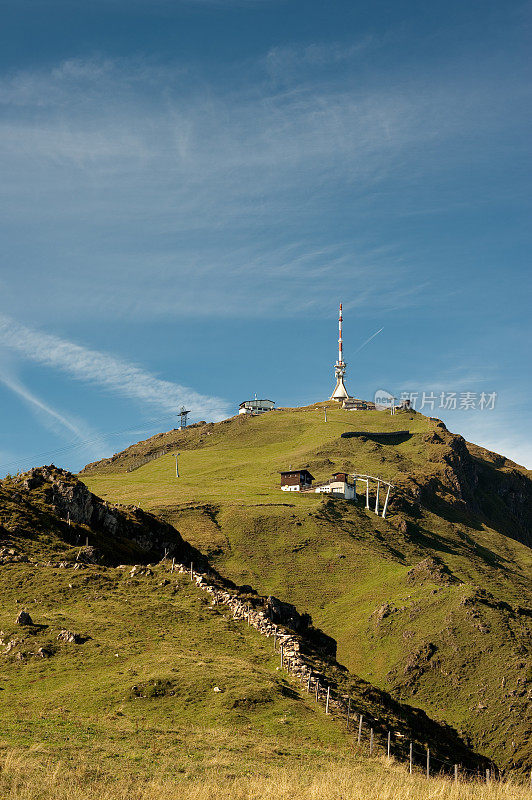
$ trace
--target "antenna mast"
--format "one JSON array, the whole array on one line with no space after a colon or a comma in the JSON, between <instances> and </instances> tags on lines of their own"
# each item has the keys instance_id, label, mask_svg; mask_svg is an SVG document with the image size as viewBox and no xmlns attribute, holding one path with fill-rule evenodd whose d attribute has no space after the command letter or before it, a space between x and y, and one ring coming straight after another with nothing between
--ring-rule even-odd
<instances>
[{"instance_id":1,"label":"antenna mast","mask_svg":"<svg viewBox=\"0 0 532 800\"><path fill-rule=\"evenodd\" d=\"M344 383L344 378L346 370L346 364L343 359L343 346L342 325L343 321L342 308L342 303L340 303L339 310L339 328L338 351L338 359L334 367L334 372L336 380L336 386L330 399L340 402L349 397L347 390Z\"/></svg>"},{"instance_id":2,"label":"antenna mast","mask_svg":"<svg viewBox=\"0 0 532 800\"><path fill-rule=\"evenodd\" d=\"M343 364L343 350L342 327L343 318L342 313L342 303L340 303L339 310L339 338L338 343L339 347L338 358L338 365Z\"/></svg>"}]
</instances>

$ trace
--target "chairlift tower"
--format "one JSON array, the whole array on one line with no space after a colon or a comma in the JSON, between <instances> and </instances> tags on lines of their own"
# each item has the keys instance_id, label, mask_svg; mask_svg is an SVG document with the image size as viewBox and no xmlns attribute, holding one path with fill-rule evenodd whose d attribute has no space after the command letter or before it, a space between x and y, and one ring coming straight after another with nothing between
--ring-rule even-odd
<instances>
[{"instance_id":1,"label":"chairlift tower","mask_svg":"<svg viewBox=\"0 0 532 800\"><path fill-rule=\"evenodd\" d=\"M183 405L178 413L179 418L180 416L180 429L184 429L187 425L187 418L190 412L190 410L186 410L184 406Z\"/></svg>"}]
</instances>

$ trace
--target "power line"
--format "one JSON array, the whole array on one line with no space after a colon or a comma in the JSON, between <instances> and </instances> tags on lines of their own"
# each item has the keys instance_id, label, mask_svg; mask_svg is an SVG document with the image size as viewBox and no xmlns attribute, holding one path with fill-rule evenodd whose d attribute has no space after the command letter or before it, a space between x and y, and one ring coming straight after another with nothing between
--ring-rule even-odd
<instances>
[{"instance_id":1,"label":"power line","mask_svg":"<svg viewBox=\"0 0 532 800\"><path fill-rule=\"evenodd\" d=\"M143 433L150 429L144 428L139 429L136 425L125 429L100 434L99 438L94 438L83 440L52 450L41 452L24 458L24 460L37 461L51 457L55 457L71 451L87 447L93 444L97 444L101 441L101 437L114 437L134 432ZM165 420L172 419L174 415L165 415L164 417L156 418L146 421L152 426ZM14 459L5 463L1 466L8 469L14 466L19 466L22 459Z\"/></svg>"}]
</instances>

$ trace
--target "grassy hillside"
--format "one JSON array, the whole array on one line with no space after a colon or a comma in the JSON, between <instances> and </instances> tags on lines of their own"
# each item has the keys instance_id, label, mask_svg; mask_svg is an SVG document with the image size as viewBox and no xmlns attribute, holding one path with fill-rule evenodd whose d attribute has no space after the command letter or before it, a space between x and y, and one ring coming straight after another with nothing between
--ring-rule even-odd
<instances>
[{"instance_id":1,"label":"grassy hillside","mask_svg":"<svg viewBox=\"0 0 532 800\"><path fill-rule=\"evenodd\" d=\"M322 763L345 746L343 729L329 724L302 695L293 700L294 691L285 675L276 670L278 663L271 643L209 606L208 601L182 577L160 586L166 575L156 569L153 575L130 578L129 571L90 566L80 571L41 566L30 574L26 564L14 564L0 570L3 603L0 620L4 650L14 641L8 654L2 654L1 683L2 725L0 739L1 747L30 747L73 763L87 751L118 774L139 773L156 776L161 760L169 772L197 777L220 770L240 774L281 764L286 753L297 762L311 757ZM35 626L15 626L15 612L22 605L30 611ZM80 644L58 642L58 633L66 628L88 638ZM40 648L50 655L44 658L37 655Z\"/></svg>"},{"instance_id":2,"label":"grassy hillside","mask_svg":"<svg viewBox=\"0 0 532 800\"><path fill-rule=\"evenodd\" d=\"M54 467L44 467L0 482L0 560L1 634L0 707L4 747L36 746L45 753L77 761L88 745L100 760L118 759L117 771L131 772L135 762L144 776L151 770L150 759L169 752L194 763L185 770L191 777L212 769L237 769L243 775L256 763L270 770L277 764L311 757L334 759L331 749L347 753L355 742L346 730L346 697L366 721L360 751L367 750L369 727L373 727L375 752L381 751L388 732L393 732L392 751L399 756L413 741L415 766L424 758L426 745L431 748L434 770L446 761L472 771L490 766L464 746L454 731L437 724L415 709L403 706L341 667L334 658L336 643L311 626L311 619L273 598L262 598L249 587L238 587L222 578L171 526L140 510L106 505L71 474ZM318 680L332 702L328 719L313 698ZM283 637L288 667L279 663L279 650L270 634ZM238 619L243 604L252 612L246 622ZM185 566L174 572L174 560ZM313 680L311 694L303 690Z\"/></svg>"},{"instance_id":3,"label":"grassy hillside","mask_svg":"<svg viewBox=\"0 0 532 800\"><path fill-rule=\"evenodd\" d=\"M195 797L199 800L224 796L262 800L273 797L370 798L396 797L493 798L525 797L523 785L493 782L487 789L483 777L485 764L465 748L452 731L435 724L416 710L403 707L337 665L317 632L307 626L298 636L306 658L338 692L347 692L367 722L360 746L356 741L355 725L347 732L343 712L327 715L295 678L281 668L273 641L232 616L226 605L211 605L211 596L190 580L188 573L172 572L170 558L149 564L145 561L162 549L184 561L201 558L172 527L135 508L106 505L73 476L55 468L42 468L0 482L0 795L16 800L82 800L94 797L139 799ZM433 775L442 766L438 758L454 759L480 772L481 780L464 771L457 786L436 776L426 781L422 767L425 741L431 745ZM414 774L385 754L379 724L392 731L392 754L402 750L414 738ZM214 585L259 607L262 598L245 588L233 587L207 568L205 560L201 571ZM373 757L369 751L368 722L376 726ZM21 610L31 619L17 620Z\"/></svg>"},{"instance_id":4,"label":"grassy hillside","mask_svg":"<svg viewBox=\"0 0 532 800\"><path fill-rule=\"evenodd\" d=\"M42 484L33 475L0 482L0 749L10 752L7 770L2 776L4 790L18 753L30 751L36 763L61 761L66 769L101 770L117 779L135 774L145 780L165 774L167 778L207 779L222 776L268 775L288 760L294 767L311 759L317 766L340 762L353 747L343 725L334 725L280 667L272 642L232 617L223 606L212 607L209 599L186 576L170 572L170 561L148 567L141 565L152 550L122 536L126 528L105 534L104 528L62 520L55 511L60 492L76 488L74 476L52 470ZM137 535L138 521L130 509L115 512L131 534ZM126 563L111 566L104 552L113 552L113 541ZM174 531L173 553L189 555L179 535ZM21 609L31 614L31 625L15 623ZM60 634L64 630L78 634L75 642ZM89 535L93 545L72 546ZM25 769L34 774L30 759L22 757Z\"/></svg>"},{"instance_id":5,"label":"grassy hillside","mask_svg":"<svg viewBox=\"0 0 532 800\"><path fill-rule=\"evenodd\" d=\"M530 796L529 787L510 781L486 783L479 781L453 783L437 777L427 780L420 774L409 775L400 766L386 759L361 759L351 752L343 753L342 764L335 759L324 765L309 761L295 763L285 757L283 767L274 767L265 775L261 770L245 775L232 775L221 771L197 777L167 773L165 761L158 764L158 774L154 777L140 776L134 772L126 777L115 775L94 757L77 762L75 768L64 763L40 758L35 754L9 752L0 764L0 792L13 800L93 800L98 797L107 800L218 800L225 797L234 800L524 800Z\"/></svg>"},{"instance_id":6,"label":"grassy hillside","mask_svg":"<svg viewBox=\"0 0 532 800\"><path fill-rule=\"evenodd\" d=\"M531 599L530 501L532 497L530 474L510 461L465 442L445 429L442 423L415 413L391 416L385 412L348 412L329 406L327 423L320 406L280 410L255 418L241 417L164 434L133 446L112 460L89 466L81 476L92 490L113 502L129 502L157 512L179 529L185 538L208 555L218 569L238 583L249 583L262 593L272 593L309 611L318 625L338 641L338 659L370 681L425 709L431 716L455 726L476 748L506 767L528 768L532 762L530 665ZM297 496L279 492L279 471L290 466L308 468L319 481L338 469L378 475L397 485L386 521L356 503L310 495ZM379 440L378 432L406 431L409 435ZM168 449L180 452L180 479L175 479L175 461ZM346 431L366 431L366 437L341 438Z\"/></svg>"}]
</instances>

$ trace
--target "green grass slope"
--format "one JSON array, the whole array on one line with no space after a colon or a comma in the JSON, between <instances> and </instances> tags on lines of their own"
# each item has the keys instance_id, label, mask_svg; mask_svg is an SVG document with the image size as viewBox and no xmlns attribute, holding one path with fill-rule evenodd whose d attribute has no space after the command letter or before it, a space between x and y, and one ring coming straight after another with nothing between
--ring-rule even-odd
<instances>
[{"instance_id":1,"label":"green grass slope","mask_svg":"<svg viewBox=\"0 0 532 800\"><path fill-rule=\"evenodd\" d=\"M22 479L0 481L0 747L5 751L30 750L37 759L58 761L90 771L90 762L116 776L142 775L143 780L160 775L198 778L268 774L287 761L296 765L312 760L318 764L338 763L352 747L352 738L323 714L278 666L279 660L271 641L235 619L222 607L212 607L209 598L184 576L170 573L169 561L130 573L134 564L151 553L121 536L109 536L87 524L67 523L57 516L52 500L57 501L59 487L76 486L74 477L52 471L51 479L28 490ZM135 534L138 521L131 509L121 509L119 513ZM15 624L21 609L30 613L32 625ZM78 642L61 641L60 632L66 630L79 634ZM179 555L189 554L174 530L174 548ZM92 544L87 548L72 545L88 535ZM116 564L116 552L128 565Z\"/></svg>"},{"instance_id":2,"label":"green grass slope","mask_svg":"<svg viewBox=\"0 0 532 800\"><path fill-rule=\"evenodd\" d=\"M235 417L223 423L199 425L184 431L171 431L135 445L112 459L87 467L81 477L93 491L112 501L139 503L171 522L227 576L308 610L321 628L337 640L339 660L371 682L425 709L430 716L453 725L477 748L502 765L524 769L532 765L530 689L531 578L530 521L532 494L530 472L447 431L441 422L416 413L346 412L329 404L327 423L320 405L299 409L282 409L257 417ZM307 467L319 481L338 469L373 474L394 482L396 488L386 521L365 509L363 503L279 492L279 471L288 467ZM409 435L379 440L378 433L408 430ZM180 452L180 479L176 479L173 452ZM341 438L347 431L367 431L366 437Z\"/></svg>"},{"instance_id":3,"label":"green grass slope","mask_svg":"<svg viewBox=\"0 0 532 800\"><path fill-rule=\"evenodd\" d=\"M28 747L72 761L87 758L87 750L119 773L157 774L157 765L172 758L173 772L195 776L220 770L243 774L281 764L285 755L297 762L308 758L328 760L335 749L348 749L344 730L329 723L302 694L297 696L286 677L275 670L278 664L271 642L209 606L208 602L183 576L162 587L163 572L131 579L128 571L92 566L79 572L42 566L31 574L24 563L0 569L2 652L13 642L8 654L2 653L0 673L1 747ZM14 613L21 604L29 609L36 626L15 626ZM57 635L65 628L91 638L81 644L58 642ZM44 648L50 657L38 657L39 648Z\"/></svg>"},{"instance_id":4,"label":"green grass slope","mask_svg":"<svg viewBox=\"0 0 532 800\"><path fill-rule=\"evenodd\" d=\"M170 557L148 565L147 560L162 550L184 563L191 558L212 585L250 603L255 610L264 606L264 600L245 587L238 588L217 576L176 530L148 514L126 507L111 507L93 495L73 475L49 466L0 482L0 748L30 750L39 757L87 765L92 761L117 777L138 773L145 780L163 768L173 776L201 777L269 774L281 765L297 770L310 759L317 769L353 759L353 734L347 734L343 712L327 717L300 683L281 668L272 641L233 617L226 605L211 604L211 596L191 582L187 573L172 572ZM331 643L291 609L284 610L296 628L298 650L322 681L332 685L331 700L347 695L375 728L377 753L390 729L395 752L413 739L417 762L429 743L434 758L482 769L488 764L469 751L450 728L433 723L421 712L401 705L344 669L333 659ZM30 614L31 619L17 619L20 610ZM367 755L367 736L359 755Z\"/></svg>"}]
</instances>

